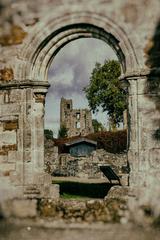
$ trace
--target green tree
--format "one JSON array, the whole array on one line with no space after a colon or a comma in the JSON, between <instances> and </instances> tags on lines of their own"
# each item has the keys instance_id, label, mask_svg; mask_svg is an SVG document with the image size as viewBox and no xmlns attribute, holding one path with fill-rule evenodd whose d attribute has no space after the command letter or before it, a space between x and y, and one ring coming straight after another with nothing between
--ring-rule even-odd
<instances>
[{"instance_id":1,"label":"green tree","mask_svg":"<svg viewBox=\"0 0 160 240\"><path fill-rule=\"evenodd\" d=\"M67 128L63 125L62 125L59 130L58 134L58 138L64 138L68 136L67 132L68 134L68 132Z\"/></svg>"},{"instance_id":2,"label":"green tree","mask_svg":"<svg viewBox=\"0 0 160 240\"><path fill-rule=\"evenodd\" d=\"M53 139L53 131L48 129L45 129L44 132L45 137L48 139Z\"/></svg>"},{"instance_id":3,"label":"green tree","mask_svg":"<svg viewBox=\"0 0 160 240\"><path fill-rule=\"evenodd\" d=\"M97 119L93 119L92 122L92 123L94 130L95 134L97 132L104 131L105 129L102 123L100 123Z\"/></svg>"},{"instance_id":4,"label":"green tree","mask_svg":"<svg viewBox=\"0 0 160 240\"><path fill-rule=\"evenodd\" d=\"M126 108L126 94L124 90L122 88L121 83L119 79L120 73L121 75L121 70L119 62L115 60L105 60L104 64L102 66L100 63L96 63L96 64L93 70L90 78L90 82L88 86L84 88L85 93L89 103L90 108L93 112L94 113L99 111L99 107L102 107L103 111L107 111L107 113L109 116L110 120L112 123L112 128L115 128L119 123L123 121L123 112Z\"/></svg>"}]
</instances>

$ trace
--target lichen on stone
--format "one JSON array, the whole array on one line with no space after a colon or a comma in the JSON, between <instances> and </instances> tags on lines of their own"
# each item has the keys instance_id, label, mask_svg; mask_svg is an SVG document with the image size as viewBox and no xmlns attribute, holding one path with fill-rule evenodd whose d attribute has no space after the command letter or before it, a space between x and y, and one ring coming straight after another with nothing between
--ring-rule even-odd
<instances>
[{"instance_id":1,"label":"lichen on stone","mask_svg":"<svg viewBox=\"0 0 160 240\"><path fill-rule=\"evenodd\" d=\"M24 38L25 38L27 34L22 28L23 27L21 27L17 25L11 25L10 30L11 31L7 34L2 34L0 37L0 44L3 46L15 45L20 44L22 43Z\"/></svg>"},{"instance_id":2,"label":"lichen on stone","mask_svg":"<svg viewBox=\"0 0 160 240\"><path fill-rule=\"evenodd\" d=\"M6 68L1 69L0 72L0 81L10 81L14 79L14 73L12 68L4 67Z\"/></svg>"}]
</instances>

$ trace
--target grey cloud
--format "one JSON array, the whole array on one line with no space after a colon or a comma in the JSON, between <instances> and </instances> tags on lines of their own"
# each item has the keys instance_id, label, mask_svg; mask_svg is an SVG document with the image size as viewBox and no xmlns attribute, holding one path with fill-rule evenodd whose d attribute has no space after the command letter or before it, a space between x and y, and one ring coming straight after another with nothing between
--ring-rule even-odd
<instances>
[{"instance_id":1,"label":"grey cloud","mask_svg":"<svg viewBox=\"0 0 160 240\"><path fill-rule=\"evenodd\" d=\"M49 78L53 86L49 89L49 93L55 92L54 93L58 96L64 96L69 95L73 92L79 93L89 82L89 78L92 70L95 64L95 62L99 60L98 58L100 54L101 56L101 62L103 62L105 58L110 57L115 58L115 55L112 50L110 50L106 44L102 44L100 41L92 39L85 39L85 41L81 39L69 44L68 48L64 48L61 54L55 58L49 72ZM59 83L57 80L62 72L66 73L66 82L68 82L67 75L67 69L72 69L73 73L73 84L68 85L65 81L61 81L61 79L59 79ZM106 56L108 52L110 56ZM74 54L74 49L76 49L75 53ZM55 83L54 81L55 78Z\"/></svg>"},{"instance_id":2,"label":"grey cloud","mask_svg":"<svg viewBox=\"0 0 160 240\"><path fill-rule=\"evenodd\" d=\"M117 59L112 49L106 44L99 40L91 39L79 39L68 44L60 51L54 59L51 65L49 70L48 77L51 86L48 91L46 99L46 105L45 124L49 126L54 126L54 128L57 128L59 119L59 106L60 98L63 96L67 98L73 98L73 101L78 102L77 99L83 99L85 98L84 94L82 90L89 82L90 75L94 67L96 62L100 62L103 63L106 58ZM79 106L81 109L82 102L81 100L79 102ZM87 106L87 100L86 102L86 108Z\"/></svg>"}]
</instances>

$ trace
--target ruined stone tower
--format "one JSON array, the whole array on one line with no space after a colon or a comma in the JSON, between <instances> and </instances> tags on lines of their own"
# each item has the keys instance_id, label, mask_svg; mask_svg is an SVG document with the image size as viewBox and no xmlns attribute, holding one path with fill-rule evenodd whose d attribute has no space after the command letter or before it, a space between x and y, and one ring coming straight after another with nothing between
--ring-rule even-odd
<instances>
[{"instance_id":1,"label":"ruined stone tower","mask_svg":"<svg viewBox=\"0 0 160 240\"><path fill-rule=\"evenodd\" d=\"M68 130L68 137L77 136L84 136L88 134L93 132L92 119L91 113L89 109L73 109L73 106L72 99L66 99L62 97L61 99L60 108L60 126L65 126Z\"/></svg>"}]
</instances>

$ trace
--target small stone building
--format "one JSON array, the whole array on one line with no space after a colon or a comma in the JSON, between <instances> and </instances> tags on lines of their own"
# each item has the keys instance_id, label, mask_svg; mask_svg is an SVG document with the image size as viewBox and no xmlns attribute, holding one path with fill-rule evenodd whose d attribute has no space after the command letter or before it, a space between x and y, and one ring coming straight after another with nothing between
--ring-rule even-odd
<instances>
[{"instance_id":1,"label":"small stone building","mask_svg":"<svg viewBox=\"0 0 160 240\"><path fill-rule=\"evenodd\" d=\"M80 157L84 156L88 156L92 154L91 153L95 150L96 150L97 142L87 139L83 138L78 138L80 139L77 139L71 142L65 144L66 147L71 156L79 157L82 156Z\"/></svg>"},{"instance_id":2,"label":"small stone building","mask_svg":"<svg viewBox=\"0 0 160 240\"><path fill-rule=\"evenodd\" d=\"M60 126L64 126L66 127L68 131L67 135L69 136L67 137L78 136L84 136L94 132L92 124L92 118L91 111L88 109L73 109L73 104L72 99L66 99L62 97L61 99L60 108Z\"/></svg>"}]
</instances>

